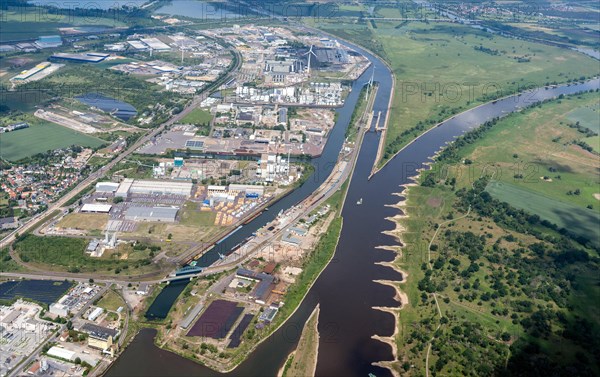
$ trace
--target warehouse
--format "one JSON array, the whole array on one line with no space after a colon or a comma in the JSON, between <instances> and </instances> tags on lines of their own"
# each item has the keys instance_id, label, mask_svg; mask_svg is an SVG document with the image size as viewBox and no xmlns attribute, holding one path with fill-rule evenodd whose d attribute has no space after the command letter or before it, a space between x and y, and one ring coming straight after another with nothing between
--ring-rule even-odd
<instances>
[{"instance_id":1,"label":"warehouse","mask_svg":"<svg viewBox=\"0 0 600 377\"><path fill-rule=\"evenodd\" d=\"M188 329L189 327L196 318L203 308L203 304L202 303L198 303L180 323L179 326L183 329Z\"/></svg>"},{"instance_id":2,"label":"warehouse","mask_svg":"<svg viewBox=\"0 0 600 377\"><path fill-rule=\"evenodd\" d=\"M227 190L231 193L239 193L243 192L246 194L255 194L259 196L262 196L264 192L264 187L259 185L252 185L234 184L230 184Z\"/></svg>"},{"instance_id":3,"label":"warehouse","mask_svg":"<svg viewBox=\"0 0 600 377\"><path fill-rule=\"evenodd\" d=\"M134 181L133 179L124 179L120 184L118 188L115 193L115 196L118 197L127 198L131 187Z\"/></svg>"},{"instance_id":4,"label":"warehouse","mask_svg":"<svg viewBox=\"0 0 600 377\"><path fill-rule=\"evenodd\" d=\"M98 182L96 185L96 192L103 193L112 193L116 192L119 187L119 183L111 182Z\"/></svg>"},{"instance_id":5,"label":"warehouse","mask_svg":"<svg viewBox=\"0 0 600 377\"><path fill-rule=\"evenodd\" d=\"M97 306L89 315L87 320L94 321L105 311L102 308L98 307Z\"/></svg>"},{"instance_id":6,"label":"warehouse","mask_svg":"<svg viewBox=\"0 0 600 377\"><path fill-rule=\"evenodd\" d=\"M88 334L88 347L94 348L106 351L113 345L113 342L118 335L120 331L114 329L103 327L88 323L86 323L82 326L81 331Z\"/></svg>"},{"instance_id":7,"label":"warehouse","mask_svg":"<svg viewBox=\"0 0 600 377\"><path fill-rule=\"evenodd\" d=\"M76 357L76 353L72 351L60 347L54 346L47 351L47 355L53 357L69 361L74 361Z\"/></svg>"},{"instance_id":8,"label":"warehouse","mask_svg":"<svg viewBox=\"0 0 600 377\"><path fill-rule=\"evenodd\" d=\"M98 213L109 213L112 207L112 205L108 204L93 204L87 203L89 204L84 204L81 209L81 212Z\"/></svg>"},{"instance_id":9,"label":"warehouse","mask_svg":"<svg viewBox=\"0 0 600 377\"><path fill-rule=\"evenodd\" d=\"M146 45L153 50L158 51L167 51L171 49L172 48L168 45L164 43L157 38L151 37L153 38L141 38L140 40Z\"/></svg>"},{"instance_id":10,"label":"warehouse","mask_svg":"<svg viewBox=\"0 0 600 377\"><path fill-rule=\"evenodd\" d=\"M79 54L67 53L56 53L49 58L52 60L64 60L76 62L87 63L98 63L104 60L109 56L108 54L94 53L83 53Z\"/></svg>"},{"instance_id":11,"label":"warehouse","mask_svg":"<svg viewBox=\"0 0 600 377\"><path fill-rule=\"evenodd\" d=\"M33 68L29 70L23 71L18 75L12 78L11 80L20 81L25 80L49 67L52 64L48 62L42 62Z\"/></svg>"},{"instance_id":12,"label":"warehouse","mask_svg":"<svg viewBox=\"0 0 600 377\"><path fill-rule=\"evenodd\" d=\"M191 196L193 184L191 182L171 181L153 181L135 180L129 189L129 193L142 194L176 195Z\"/></svg>"},{"instance_id":13,"label":"warehouse","mask_svg":"<svg viewBox=\"0 0 600 377\"><path fill-rule=\"evenodd\" d=\"M141 221L164 222L175 222L176 218L179 208L175 207L131 207L127 209L125 215L125 219L133 221Z\"/></svg>"}]
</instances>

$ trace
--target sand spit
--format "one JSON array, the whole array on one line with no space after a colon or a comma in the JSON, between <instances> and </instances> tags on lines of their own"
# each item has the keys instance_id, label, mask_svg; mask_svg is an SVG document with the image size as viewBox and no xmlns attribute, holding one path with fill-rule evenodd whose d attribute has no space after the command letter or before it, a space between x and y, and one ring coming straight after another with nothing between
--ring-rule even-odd
<instances>
[{"instance_id":1,"label":"sand spit","mask_svg":"<svg viewBox=\"0 0 600 377\"><path fill-rule=\"evenodd\" d=\"M381 262L376 262L375 264L391 268L395 271L400 273L402 276L402 280L398 281L389 281L389 283L396 283L401 284L406 282L409 275L404 271L397 266L394 262L389 262L383 261ZM405 299L400 301L403 303L408 303L408 299L406 295L402 292L400 290L399 295L401 297ZM394 288L398 289L398 287L394 286ZM377 282L382 282L378 280Z\"/></svg>"},{"instance_id":2,"label":"sand spit","mask_svg":"<svg viewBox=\"0 0 600 377\"><path fill-rule=\"evenodd\" d=\"M372 338L387 344L391 347L394 358L392 361L385 361L373 362L372 365L388 369L395 376L400 376L398 369L399 358L396 340L399 331L398 326L400 322L399 317L400 312L409 302L407 294L400 289L400 285L406 282L408 278L408 274L398 267L398 263L402 255L402 249L406 244L402 239L402 235L407 229L402 225L402 221L410 217L407 210L406 198L411 187L418 186L418 181L422 172L429 169L419 169L417 174L408 184L401 186L402 192L392 194L401 197L397 204L386 205L387 207L399 209L399 214L385 219L394 223L394 229L381 232L384 234L392 237L398 241L399 245L385 245L379 246L376 248L396 252L396 256L393 262L382 261L375 264L391 268L400 273L402 277L402 281L378 280L374 280L376 283L393 287L396 293L394 299L401 304L397 307L373 307L373 309L383 311L392 314L395 320L394 325L394 333L389 337L377 335L373 335Z\"/></svg>"}]
</instances>

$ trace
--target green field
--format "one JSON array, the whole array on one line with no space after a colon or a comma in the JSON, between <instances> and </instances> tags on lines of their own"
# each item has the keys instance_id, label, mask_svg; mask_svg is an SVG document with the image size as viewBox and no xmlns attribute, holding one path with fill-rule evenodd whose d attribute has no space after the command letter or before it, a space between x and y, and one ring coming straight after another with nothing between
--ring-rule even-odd
<instances>
[{"instance_id":1,"label":"green field","mask_svg":"<svg viewBox=\"0 0 600 377\"><path fill-rule=\"evenodd\" d=\"M598 102L586 106L578 108L572 111L567 114L567 118L574 123L579 122L583 126L595 132L596 133L600 133L600 107Z\"/></svg>"},{"instance_id":2,"label":"green field","mask_svg":"<svg viewBox=\"0 0 600 377\"><path fill-rule=\"evenodd\" d=\"M492 35L463 25L436 23L429 24L421 23L377 22L377 29L369 23L343 23L338 20L307 20L313 25L326 31L365 46L379 55L390 64L396 79L396 88L389 121L384 160L388 159L400 148L426 129L459 112L495 98L534 86L539 87L547 83L560 82L592 76L599 72L597 61L577 53L554 47Z\"/></svg>"},{"instance_id":3,"label":"green field","mask_svg":"<svg viewBox=\"0 0 600 377\"><path fill-rule=\"evenodd\" d=\"M50 35L59 34L59 28L75 26L114 27L122 27L127 25L115 17L89 17L53 14L48 13L47 9L40 7L11 7L7 9L3 9L2 30L0 34L0 42L32 39L44 35Z\"/></svg>"},{"instance_id":4,"label":"green field","mask_svg":"<svg viewBox=\"0 0 600 377\"><path fill-rule=\"evenodd\" d=\"M156 271L157 266L151 263L149 250L135 250L129 245L120 245L117 251L105 251L101 258L90 257L85 251L89 240L81 238L73 238L54 236L42 237L28 234L15 243L14 247L23 262L30 263L36 267L54 271L66 271L74 273L83 272L113 272L117 274L132 274Z\"/></svg>"},{"instance_id":5,"label":"green field","mask_svg":"<svg viewBox=\"0 0 600 377\"><path fill-rule=\"evenodd\" d=\"M210 227L214 226L214 222L216 217L216 213L211 211L200 211L198 204L189 201L184 204L182 210L180 222L182 225Z\"/></svg>"},{"instance_id":6,"label":"green field","mask_svg":"<svg viewBox=\"0 0 600 377\"><path fill-rule=\"evenodd\" d=\"M124 303L121 297L117 293L110 289L99 301L96 306L112 311L116 311L120 307L124 307Z\"/></svg>"},{"instance_id":7,"label":"green field","mask_svg":"<svg viewBox=\"0 0 600 377\"><path fill-rule=\"evenodd\" d=\"M492 196L499 200L506 202L515 208L522 209L532 214L537 214L543 220L547 220L555 224L560 228L564 228L577 235L585 237L591 238L597 246L600 246L600 238L598 238L598 224L600 224L600 214L596 211L576 206L568 203L562 202L535 192L518 187L514 185L503 182L491 181L486 189Z\"/></svg>"},{"instance_id":8,"label":"green field","mask_svg":"<svg viewBox=\"0 0 600 377\"><path fill-rule=\"evenodd\" d=\"M596 153L600 153L600 136L593 136L589 137L584 139L584 140L587 144L591 146Z\"/></svg>"},{"instance_id":9,"label":"green field","mask_svg":"<svg viewBox=\"0 0 600 377\"><path fill-rule=\"evenodd\" d=\"M11 161L16 161L43 152L50 150L68 147L72 145L76 145L90 147L97 147L105 143L103 140L74 131L65 127L48 122L42 122L38 123L30 123L30 128L7 133L3 133L0 137L0 152L1 158Z\"/></svg>"},{"instance_id":10,"label":"green field","mask_svg":"<svg viewBox=\"0 0 600 377\"><path fill-rule=\"evenodd\" d=\"M514 113L500 120L479 139L462 147L456 155L454 168L462 172L457 175L458 186L464 187L469 186L472 180L486 174L494 174L494 180L505 182L529 191L533 191L557 201L564 202L583 208L590 206L596 210L600 209L600 202L594 195L600 193L600 178L597 173L600 168L600 158L573 143L581 140L598 149L598 137L587 138L575 128L568 127L575 122L571 118L572 114L586 113L588 109L597 103L597 93L588 93L583 95L571 96L546 103L541 106ZM472 161L468 166L459 161L468 160ZM580 195L569 195L577 190Z\"/></svg>"},{"instance_id":11,"label":"green field","mask_svg":"<svg viewBox=\"0 0 600 377\"><path fill-rule=\"evenodd\" d=\"M209 111L198 108L196 108L184 117L180 122L186 124L191 124L195 125L199 127L197 134L201 135L208 136L210 132L210 125L213 118L212 114Z\"/></svg>"}]
</instances>

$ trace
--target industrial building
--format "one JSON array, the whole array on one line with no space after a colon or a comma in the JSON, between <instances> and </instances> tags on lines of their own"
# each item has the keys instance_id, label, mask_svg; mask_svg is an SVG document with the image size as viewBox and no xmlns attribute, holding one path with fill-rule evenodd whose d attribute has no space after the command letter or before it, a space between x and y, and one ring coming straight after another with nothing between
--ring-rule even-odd
<instances>
[{"instance_id":1,"label":"industrial building","mask_svg":"<svg viewBox=\"0 0 600 377\"><path fill-rule=\"evenodd\" d=\"M69 312L69 310L67 306L61 303L54 303L49 306L49 311L50 313L64 318L68 316Z\"/></svg>"},{"instance_id":2,"label":"industrial building","mask_svg":"<svg viewBox=\"0 0 600 377\"><path fill-rule=\"evenodd\" d=\"M203 305L202 303L198 303L193 309L191 309L187 316L180 322L179 326L183 329L188 329L190 325L191 325L202 310L203 309Z\"/></svg>"},{"instance_id":3,"label":"industrial building","mask_svg":"<svg viewBox=\"0 0 600 377\"><path fill-rule=\"evenodd\" d=\"M158 181L142 180L124 179L115 191L115 196L125 198L132 194L161 195L179 195L189 197L192 193L193 184L191 182L171 181Z\"/></svg>"},{"instance_id":4,"label":"industrial building","mask_svg":"<svg viewBox=\"0 0 600 377\"><path fill-rule=\"evenodd\" d=\"M273 288L274 276L263 273L260 273L245 269L240 268L236 272L236 277L249 280L256 281L258 282L256 286L250 294L249 297L254 298L256 303L265 304L265 303Z\"/></svg>"},{"instance_id":5,"label":"industrial building","mask_svg":"<svg viewBox=\"0 0 600 377\"><path fill-rule=\"evenodd\" d=\"M270 306L269 308L265 309L265 310L259 317L259 321L263 322L267 322L271 323L273 320L279 309L276 307Z\"/></svg>"},{"instance_id":6,"label":"industrial building","mask_svg":"<svg viewBox=\"0 0 600 377\"><path fill-rule=\"evenodd\" d=\"M112 207L112 205L108 204L95 204L87 203L82 206L81 211L81 212L98 213L109 213Z\"/></svg>"},{"instance_id":7,"label":"industrial building","mask_svg":"<svg viewBox=\"0 0 600 377\"><path fill-rule=\"evenodd\" d=\"M118 197L127 198L131 187L134 181L133 179L124 179L120 184L118 188L115 193L115 196Z\"/></svg>"},{"instance_id":8,"label":"industrial building","mask_svg":"<svg viewBox=\"0 0 600 377\"><path fill-rule=\"evenodd\" d=\"M87 320L94 321L105 311L102 308L98 307L97 306L89 315Z\"/></svg>"},{"instance_id":9,"label":"industrial building","mask_svg":"<svg viewBox=\"0 0 600 377\"><path fill-rule=\"evenodd\" d=\"M164 222L175 222L176 218L179 208L175 207L131 207L127 209L125 215L125 219L133 221L141 221Z\"/></svg>"},{"instance_id":10,"label":"industrial building","mask_svg":"<svg viewBox=\"0 0 600 377\"><path fill-rule=\"evenodd\" d=\"M49 58L52 60L65 60L74 62L87 63L96 63L100 62L104 60L111 55L106 54L91 52L87 53L82 53L78 54L72 53L58 53L54 54Z\"/></svg>"},{"instance_id":11,"label":"industrial building","mask_svg":"<svg viewBox=\"0 0 600 377\"><path fill-rule=\"evenodd\" d=\"M74 361L76 357L76 353L67 349L55 346L53 346L47 351L47 355L53 357L69 361Z\"/></svg>"},{"instance_id":12,"label":"industrial building","mask_svg":"<svg viewBox=\"0 0 600 377\"><path fill-rule=\"evenodd\" d=\"M255 194L261 197L264 193L264 187L259 185L254 185L234 184L230 184L228 187L228 192L231 193L239 193L243 192L247 195L251 195Z\"/></svg>"},{"instance_id":13,"label":"industrial building","mask_svg":"<svg viewBox=\"0 0 600 377\"><path fill-rule=\"evenodd\" d=\"M20 224L17 217L6 217L4 218L0 218L0 229L4 230L7 229L13 229L17 228L21 225Z\"/></svg>"},{"instance_id":14,"label":"industrial building","mask_svg":"<svg viewBox=\"0 0 600 377\"><path fill-rule=\"evenodd\" d=\"M5 127L0 127L0 133L9 132L29 128L29 124L26 122L18 122L20 123L11 124Z\"/></svg>"},{"instance_id":15,"label":"industrial building","mask_svg":"<svg viewBox=\"0 0 600 377\"><path fill-rule=\"evenodd\" d=\"M98 182L95 187L96 191L96 192L103 193L112 193L116 192L119 187L119 183L111 182Z\"/></svg>"},{"instance_id":16,"label":"industrial building","mask_svg":"<svg viewBox=\"0 0 600 377\"><path fill-rule=\"evenodd\" d=\"M38 40L34 43L37 47L41 49L48 48L53 48L57 47L62 46L63 42L61 37L57 35L52 35L50 36L40 36Z\"/></svg>"},{"instance_id":17,"label":"industrial building","mask_svg":"<svg viewBox=\"0 0 600 377\"><path fill-rule=\"evenodd\" d=\"M21 81L25 80L38 73L49 67L52 64L48 62L42 62L31 69L23 71L18 75L15 76L10 80L15 81Z\"/></svg>"},{"instance_id":18,"label":"industrial building","mask_svg":"<svg viewBox=\"0 0 600 377\"><path fill-rule=\"evenodd\" d=\"M153 181L135 180L131 186L130 193L141 194L176 195L191 196L193 185L191 182L170 181Z\"/></svg>"},{"instance_id":19,"label":"industrial building","mask_svg":"<svg viewBox=\"0 0 600 377\"><path fill-rule=\"evenodd\" d=\"M95 325L93 324L87 323L82 326L81 331L88 334L88 347L94 348L106 351L112 348L113 342L119 333L118 330L113 329Z\"/></svg>"},{"instance_id":20,"label":"industrial building","mask_svg":"<svg viewBox=\"0 0 600 377\"><path fill-rule=\"evenodd\" d=\"M168 45L164 43L157 38L151 37L153 38L142 38L140 39L142 43L143 43L153 50L158 51L167 51L171 49L172 48Z\"/></svg>"}]
</instances>

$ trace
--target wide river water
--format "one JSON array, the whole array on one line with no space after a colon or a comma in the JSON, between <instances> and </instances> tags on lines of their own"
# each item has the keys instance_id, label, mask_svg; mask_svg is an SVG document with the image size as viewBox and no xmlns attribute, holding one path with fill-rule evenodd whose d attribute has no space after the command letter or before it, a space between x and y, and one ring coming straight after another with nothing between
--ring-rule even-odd
<instances>
[{"instance_id":1,"label":"wide river water","mask_svg":"<svg viewBox=\"0 0 600 377\"><path fill-rule=\"evenodd\" d=\"M238 376L275 376L291 351L295 348L305 321L316 305L320 303L319 329L320 333L319 355L316 374L320 376L367 376L370 372L379 377L392 375L387 369L372 366L373 362L393 359L392 351L388 345L372 339L373 335L389 336L394 332L395 322L392 315L371 308L375 306L398 307L394 290L390 287L372 282L376 280L400 280L400 273L375 263L394 260L394 253L376 247L386 245L397 245L397 241L381 232L394 229L394 224L384 218L398 215L398 210L387 206L397 203L400 198L396 196L441 147L463 133L495 117L500 117L539 101L558 96L598 88L600 81L595 79L585 83L546 89L537 89L474 108L450 119L422 135L404 149L377 174L368 180L376 154L380 133L369 132L365 136L342 213L344 224L334 258L317 280L298 309L283 326L264 342L237 368L227 375ZM338 119L322 156L314 161L316 172L306 183L237 232L201 259L201 265L211 265L218 257L217 252L225 252L275 217L280 209L286 209L312 193L329 174L336 161L344 139L344 134L361 88L370 78L370 68L354 83L353 90L340 110ZM157 347L153 343L155 330L143 329L108 372L106 376L216 376L221 374ZM370 59L374 66L375 81L380 83L374 108L376 114L380 111L384 120L387 110L392 82L391 72L378 58L355 46L351 46ZM363 205L355 205L363 197Z\"/></svg>"}]
</instances>

